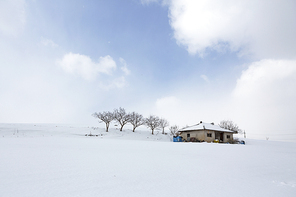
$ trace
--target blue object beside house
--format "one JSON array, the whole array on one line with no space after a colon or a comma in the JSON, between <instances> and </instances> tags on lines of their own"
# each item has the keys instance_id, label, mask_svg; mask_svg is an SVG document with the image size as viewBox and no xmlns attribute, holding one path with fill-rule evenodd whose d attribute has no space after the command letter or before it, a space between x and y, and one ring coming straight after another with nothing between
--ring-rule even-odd
<instances>
[{"instance_id":1,"label":"blue object beside house","mask_svg":"<svg viewBox=\"0 0 296 197\"><path fill-rule=\"evenodd\" d=\"M181 136L176 136L178 137L173 137L173 142L182 142L183 141Z\"/></svg>"}]
</instances>

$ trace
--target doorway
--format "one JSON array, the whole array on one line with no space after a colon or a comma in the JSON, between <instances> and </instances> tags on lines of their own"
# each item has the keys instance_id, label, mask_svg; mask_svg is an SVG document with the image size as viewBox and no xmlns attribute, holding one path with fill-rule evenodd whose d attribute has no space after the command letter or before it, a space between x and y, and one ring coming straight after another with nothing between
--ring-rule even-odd
<instances>
[{"instance_id":1,"label":"doorway","mask_svg":"<svg viewBox=\"0 0 296 197\"><path fill-rule=\"evenodd\" d=\"M223 136L224 138L224 133L220 133L220 141L222 141L223 143L224 139Z\"/></svg>"},{"instance_id":2,"label":"doorway","mask_svg":"<svg viewBox=\"0 0 296 197\"><path fill-rule=\"evenodd\" d=\"M190 141L190 133L188 133L187 136L187 141Z\"/></svg>"}]
</instances>

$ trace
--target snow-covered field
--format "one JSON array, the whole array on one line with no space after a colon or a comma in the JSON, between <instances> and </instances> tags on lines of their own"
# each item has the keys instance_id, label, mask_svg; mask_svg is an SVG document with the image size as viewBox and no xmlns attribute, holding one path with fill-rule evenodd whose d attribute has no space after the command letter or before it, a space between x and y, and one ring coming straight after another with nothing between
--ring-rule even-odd
<instances>
[{"instance_id":1,"label":"snow-covered field","mask_svg":"<svg viewBox=\"0 0 296 197\"><path fill-rule=\"evenodd\" d=\"M182 196L275 196L296 196L296 143L288 142L263 141L246 139L246 145L239 145L204 143L173 143L168 135L159 134L154 136L147 130L140 130L133 133L129 130L119 131L112 128L108 134L102 129L95 130L89 127L64 125L0 124L0 196L26 197L61 196L65 197L86 196ZM97 137L85 137L90 133L100 135Z\"/></svg>"}]
</instances>

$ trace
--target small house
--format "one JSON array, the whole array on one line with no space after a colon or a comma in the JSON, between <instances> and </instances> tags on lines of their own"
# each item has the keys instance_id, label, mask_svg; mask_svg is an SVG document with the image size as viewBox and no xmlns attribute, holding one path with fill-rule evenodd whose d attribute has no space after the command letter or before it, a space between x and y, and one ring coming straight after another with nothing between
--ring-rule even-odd
<instances>
[{"instance_id":1,"label":"small house","mask_svg":"<svg viewBox=\"0 0 296 197\"><path fill-rule=\"evenodd\" d=\"M201 121L199 121L201 122L195 125L186 127L180 130L179 129L180 135L186 141L191 141L212 142L216 141L221 142L228 142L232 140L233 140L233 134L236 132L222 128L218 125L216 125L213 123L205 123Z\"/></svg>"}]
</instances>

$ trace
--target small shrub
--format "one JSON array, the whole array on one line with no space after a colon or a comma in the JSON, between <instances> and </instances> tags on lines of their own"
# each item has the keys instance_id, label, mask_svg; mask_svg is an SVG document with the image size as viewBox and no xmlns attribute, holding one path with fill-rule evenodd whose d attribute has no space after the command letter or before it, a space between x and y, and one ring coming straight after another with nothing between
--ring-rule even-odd
<instances>
[{"instance_id":1,"label":"small shrub","mask_svg":"<svg viewBox=\"0 0 296 197\"><path fill-rule=\"evenodd\" d=\"M200 142L200 140L196 139L198 138L192 137L190 138L190 142Z\"/></svg>"},{"instance_id":2,"label":"small shrub","mask_svg":"<svg viewBox=\"0 0 296 197\"><path fill-rule=\"evenodd\" d=\"M227 141L231 144L239 144L239 142L240 142L238 138L232 138L234 139L230 139Z\"/></svg>"}]
</instances>

